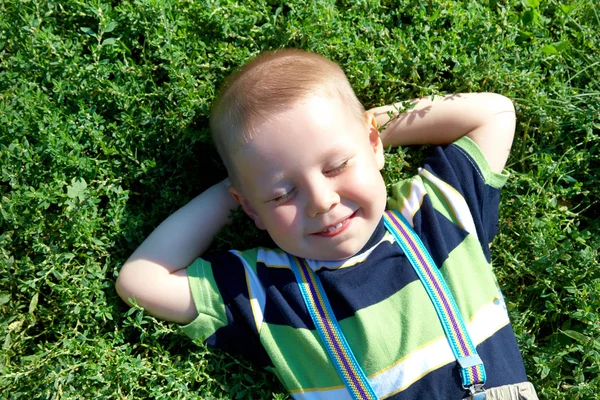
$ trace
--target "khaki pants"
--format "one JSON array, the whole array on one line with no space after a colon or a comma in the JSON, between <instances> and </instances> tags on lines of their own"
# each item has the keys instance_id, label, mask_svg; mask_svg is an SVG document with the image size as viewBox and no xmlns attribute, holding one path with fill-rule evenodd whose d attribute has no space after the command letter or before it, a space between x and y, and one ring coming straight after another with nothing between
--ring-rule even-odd
<instances>
[{"instance_id":1,"label":"khaki pants","mask_svg":"<svg viewBox=\"0 0 600 400\"><path fill-rule=\"evenodd\" d=\"M485 390L486 400L539 400L534 387L530 382L524 382L519 384L507 385L493 388Z\"/></svg>"}]
</instances>

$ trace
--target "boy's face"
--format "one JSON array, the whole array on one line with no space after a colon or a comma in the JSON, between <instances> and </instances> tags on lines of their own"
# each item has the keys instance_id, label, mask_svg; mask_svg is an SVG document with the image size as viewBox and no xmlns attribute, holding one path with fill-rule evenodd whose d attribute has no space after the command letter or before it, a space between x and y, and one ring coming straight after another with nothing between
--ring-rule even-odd
<instances>
[{"instance_id":1,"label":"boy's face","mask_svg":"<svg viewBox=\"0 0 600 400\"><path fill-rule=\"evenodd\" d=\"M235 154L235 164L242 188L232 188L232 193L259 228L266 229L277 245L284 250L299 257L325 260L343 259L353 256L364 246L374 231L383 214L386 203L386 188L380 172L384 162L383 150L374 119L367 122L360 121L337 99L314 96L288 110L274 115L270 119L257 126L258 132L252 140Z\"/></svg>"}]
</instances>

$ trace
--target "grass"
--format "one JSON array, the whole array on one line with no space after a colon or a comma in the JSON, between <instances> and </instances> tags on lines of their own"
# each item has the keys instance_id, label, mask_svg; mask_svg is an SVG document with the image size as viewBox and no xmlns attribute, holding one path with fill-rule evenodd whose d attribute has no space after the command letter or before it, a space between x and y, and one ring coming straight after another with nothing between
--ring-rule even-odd
<instances>
[{"instance_id":1,"label":"grass","mask_svg":"<svg viewBox=\"0 0 600 400\"><path fill-rule=\"evenodd\" d=\"M337 61L346 71L357 94L367 107L433 94L469 91L494 91L514 99L518 115L517 135L508 167L512 175L503 193L499 234L493 246L494 262L530 377L543 399L594 399L600 394L600 190L597 182L600 171L600 16L594 0L370 1L188 1L184 0L78 1L7 0L0 3L0 343L0 397L10 399L53 398L288 398L276 379L245 362L190 342L172 325L158 321L138 309L128 309L115 294L114 281L121 264L161 220L226 174L209 140L207 121L216 86L238 65L263 50L294 46L317 52ZM240 215L232 228L220 235L212 248L249 247L265 242ZM388 154L385 175L388 181L414 173L422 154L418 149L397 149Z\"/></svg>"}]
</instances>

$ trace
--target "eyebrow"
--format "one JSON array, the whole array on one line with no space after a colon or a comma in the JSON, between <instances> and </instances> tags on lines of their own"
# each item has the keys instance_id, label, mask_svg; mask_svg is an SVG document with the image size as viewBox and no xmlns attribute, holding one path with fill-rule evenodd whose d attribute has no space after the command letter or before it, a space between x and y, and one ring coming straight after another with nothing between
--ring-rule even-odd
<instances>
[{"instance_id":1,"label":"eyebrow","mask_svg":"<svg viewBox=\"0 0 600 400\"><path fill-rule=\"evenodd\" d=\"M275 185L279 184L286 179L285 174L280 172L279 173L272 175L271 178L266 183L270 185Z\"/></svg>"},{"instance_id":2,"label":"eyebrow","mask_svg":"<svg viewBox=\"0 0 600 400\"><path fill-rule=\"evenodd\" d=\"M345 148L346 149L340 149L339 147L335 147L334 149L324 155L324 159L327 160L335 159L336 161L335 162L342 160L348 159L354 156L356 152L356 151Z\"/></svg>"}]
</instances>

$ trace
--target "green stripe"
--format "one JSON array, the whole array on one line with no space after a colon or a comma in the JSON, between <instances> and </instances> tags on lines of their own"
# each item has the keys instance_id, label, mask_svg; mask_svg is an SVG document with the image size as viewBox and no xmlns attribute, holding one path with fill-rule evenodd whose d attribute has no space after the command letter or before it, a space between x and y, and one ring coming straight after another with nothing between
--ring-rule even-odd
<instances>
[{"instance_id":1,"label":"green stripe","mask_svg":"<svg viewBox=\"0 0 600 400\"><path fill-rule=\"evenodd\" d=\"M407 285L399 292L383 301L358 311L354 317L344 319L340 324L357 359L368 376L386 369L395 363L401 360L402 355L408 355L426 344L443 337L444 333L432 304L421 282L417 280ZM429 327L425 330L411 330L411 326ZM400 318L385 317L399 313Z\"/></svg>"},{"instance_id":2,"label":"green stripe","mask_svg":"<svg viewBox=\"0 0 600 400\"><path fill-rule=\"evenodd\" d=\"M288 326L264 323L261 332L261 341L268 352L282 382L289 391L297 390L302 388L325 387L336 386L345 387L335 368L331 363L325 349L321 344L318 332L305 329L296 329Z\"/></svg>"},{"instance_id":3,"label":"green stripe","mask_svg":"<svg viewBox=\"0 0 600 400\"><path fill-rule=\"evenodd\" d=\"M499 292L495 277L481 250L481 245L474 235L468 235L456 248L451 251L448 258L444 264L441 272L449 287L458 305L464 320L468 322L482 306L489 304L498 298Z\"/></svg>"},{"instance_id":4,"label":"green stripe","mask_svg":"<svg viewBox=\"0 0 600 400\"><path fill-rule=\"evenodd\" d=\"M199 339L203 341L214 333L220 328L227 325L227 320L225 308L222 298L212 272L212 267L210 263L198 258L187 268L188 279L194 303L199 315L196 319L187 325L181 327L184 333L192 339Z\"/></svg>"},{"instance_id":5,"label":"green stripe","mask_svg":"<svg viewBox=\"0 0 600 400\"><path fill-rule=\"evenodd\" d=\"M473 158L484 178L485 183L493 187L498 189L502 188L510 175L505 169L502 173L498 173L492 170L487 160L481 150L474 141L465 136L453 143L465 151Z\"/></svg>"}]
</instances>

